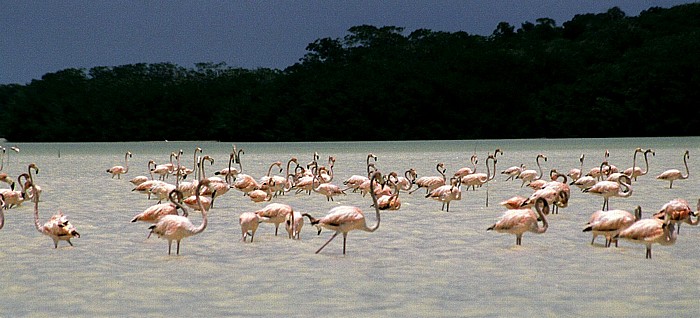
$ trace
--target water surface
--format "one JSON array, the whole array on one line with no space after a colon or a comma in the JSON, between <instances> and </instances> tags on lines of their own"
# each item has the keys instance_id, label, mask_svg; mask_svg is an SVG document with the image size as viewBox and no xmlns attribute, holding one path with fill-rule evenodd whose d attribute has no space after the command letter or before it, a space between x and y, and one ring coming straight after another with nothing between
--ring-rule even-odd
<instances>
[{"instance_id":1,"label":"water surface","mask_svg":"<svg viewBox=\"0 0 700 318\"><path fill-rule=\"evenodd\" d=\"M338 237L319 254L313 254L333 233L325 230L319 237L307 221L299 241L290 240L282 229L277 237L271 224L262 224L253 244L240 242L239 214L260 209L267 203L254 203L233 189L218 199L210 214L208 227L202 234L183 240L180 255L167 255L167 241L156 238L146 239L148 224L129 222L133 216L156 202L131 191L130 177L147 174L147 161L167 162L170 152L184 149L183 163L191 168L195 146L216 160L207 170L207 175L226 167L233 142L146 142L138 143L17 144L22 151L9 153L3 171L15 176L26 171L28 163L35 162L40 170L35 181L44 189L39 209L42 223L58 210L68 215L81 234L72 247L62 241L55 250L51 240L35 230L31 202L5 212L6 222L0 233L0 283L3 287L0 316L266 316L399 316L403 317L444 316L695 316L700 310L698 300L699 228L683 225L675 246L653 246L653 259L646 261L644 246L622 241L619 248L603 248L603 238L591 246L591 234L581 232L591 213L602 207L602 198L573 189L569 207L549 216L550 228L545 234L525 233L522 246L515 247L515 236L485 231L506 210L497 203L514 195L528 195L533 191L499 174L488 186L463 192L463 200L451 203L450 212L440 211L441 203L424 198L425 191L400 194L403 204L400 211L382 213L380 229L373 233L356 231L348 234L347 255L342 255L342 237ZM563 172L579 166L578 156L585 153L584 170L599 165L607 148L610 162L622 169L631 167L635 147L653 148L657 154L649 159L649 173L634 183L631 198L611 198L610 207L632 211L639 204L646 218L671 199L684 198L694 206L698 199L700 160L699 137L681 138L571 139L297 143L239 143L244 171L258 178L266 174L272 161L287 162L293 155L306 164L317 151L323 165L331 154L337 158L333 183L337 184L354 174L364 174L367 153L378 155L377 167L384 172L416 169L419 176L437 175L436 164L444 161L448 174L468 164L472 153L480 157L479 170L485 172L484 159L498 147L505 153L498 157L497 171L522 163L533 169L538 152L549 157L542 167L545 172L553 168ZM336 205L354 205L365 209L369 225L376 221L370 198L353 192L329 202L322 196L290 193L272 200L319 217ZM675 182L673 188L653 177L669 168L683 169L682 153L690 150L690 179ZM113 180L105 169L122 163L125 151L132 151L129 174ZM193 222L198 225L202 217L192 215Z\"/></svg>"}]
</instances>

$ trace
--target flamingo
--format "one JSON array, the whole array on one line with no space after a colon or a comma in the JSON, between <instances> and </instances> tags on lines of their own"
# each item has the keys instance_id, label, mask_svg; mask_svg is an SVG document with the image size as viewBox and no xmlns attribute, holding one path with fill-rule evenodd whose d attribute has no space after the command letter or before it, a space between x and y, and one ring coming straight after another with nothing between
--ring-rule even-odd
<instances>
[{"instance_id":1,"label":"flamingo","mask_svg":"<svg viewBox=\"0 0 700 318\"><path fill-rule=\"evenodd\" d=\"M318 173L320 178L319 180L323 183L329 183L333 181L334 173L333 174L333 169L336 159L334 156L329 156L328 161L328 168L324 167L320 167Z\"/></svg>"},{"instance_id":2,"label":"flamingo","mask_svg":"<svg viewBox=\"0 0 700 318\"><path fill-rule=\"evenodd\" d=\"M441 211L444 211L446 206L446 212L449 212L449 206L452 201L457 201L461 200L462 193L460 188L462 183L454 177L450 181L450 185L444 185L437 188L432 191L426 195L426 198L429 198L440 201L442 202L442 206ZM474 175L471 174L464 177Z\"/></svg>"},{"instance_id":3,"label":"flamingo","mask_svg":"<svg viewBox=\"0 0 700 318\"><path fill-rule=\"evenodd\" d=\"M178 202L183 199L183 194L178 190L174 190L169 193L169 198L170 202L157 204L151 206L147 208L142 212L134 216L131 220L131 222L138 222L157 223L163 216L168 215L178 215L177 209L179 208L183 210L185 216L187 216L187 212L183 206Z\"/></svg>"},{"instance_id":4,"label":"flamingo","mask_svg":"<svg viewBox=\"0 0 700 318\"><path fill-rule=\"evenodd\" d=\"M679 233L681 223L686 223L695 226L697 226L700 221L700 215L693 211L686 200L678 198L670 201L663 205L659 212L656 213L651 217L659 219L663 219L666 215L670 216L670 222L677 225L677 233ZM698 200L697 209L700 209L700 200ZM692 221L692 216L697 216L696 220Z\"/></svg>"},{"instance_id":5,"label":"flamingo","mask_svg":"<svg viewBox=\"0 0 700 318\"><path fill-rule=\"evenodd\" d=\"M279 203L271 203L264 207L263 209L255 211L256 214L262 218L263 222L268 223L273 223L275 226L275 236L277 236L278 232L279 225L285 222L287 214L294 212L292 207L290 205Z\"/></svg>"},{"instance_id":6,"label":"flamingo","mask_svg":"<svg viewBox=\"0 0 700 318\"><path fill-rule=\"evenodd\" d=\"M257 214L253 212L243 212L239 217L239 222L241 229L243 242L246 242L248 236L250 239L251 244L254 238L255 233L259 227L259 223L263 221L264 218L261 217Z\"/></svg>"},{"instance_id":7,"label":"flamingo","mask_svg":"<svg viewBox=\"0 0 700 318\"><path fill-rule=\"evenodd\" d=\"M509 176L504 181L513 180L527 167L523 164L520 164L520 166L512 166L501 171L500 173Z\"/></svg>"},{"instance_id":8,"label":"flamingo","mask_svg":"<svg viewBox=\"0 0 700 318\"><path fill-rule=\"evenodd\" d=\"M248 192L248 195L252 201L257 203L270 201L273 197L271 188L275 185L273 184L268 184L268 180L260 185L261 188Z\"/></svg>"},{"instance_id":9,"label":"flamingo","mask_svg":"<svg viewBox=\"0 0 700 318\"><path fill-rule=\"evenodd\" d=\"M632 195L631 178L623 174L618 181L609 181L605 180L597 183L591 187L584 189L583 192L601 196L605 199L604 200L602 210L607 210L609 206L608 202L610 197L629 197Z\"/></svg>"},{"instance_id":10,"label":"flamingo","mask_svg":"<svg viewBox=\"0 0 700 318\"><path fill-rule=\"evenodd\" d=\"M476 166L478 162L478 158L477 155L472 155L470 159L471 164L472 162L472 167L465 167L458 169L453 176L461 178L469 174L475 173L477 168Z\"/></svg>"},{"instance_id":11,"label":"flamingo","mask_svg":"<svg viewBox=\"0 0 700 318\"><path fill-rule=\"evenodd\" d=\"M689 170L687 162L687 159L689 159L689 152L687 149L683 155L683 159L686 170L686 174L684 175L677 169L670 169L665 171L657 176L656 175L656 179L662 180L670 182L669 189L672 188L673 180L681 180L689 178Z\"/></svg>"},{"instance_id":12,"label":"flamingo","mask_svg":"<svg viewBox=\"0 0 700 318\"><path fill-rule=\"evenodd\" d=\"M621 238L632 242L646 245L646 259L652 259L652 246L655 242L661 245L673 245L677 239L677 233L675 233L674 225L671 221L670 215L666 214L663 219L652 218L639 220L620 232L614 239L619 239Z\"/></svg>"},{"instance_id":13,"label":"flamingo","mask_svg":"<svg viewBox=\"0 0 700 318\"><path fill-rule=\"evenodd\" d=\"M25 177L29 179L29 175L26 173L18 175L17 182L20 186L20 190L8 189L0 189L0 193L4 196L5 205L4 203L4 209L9 209L15 207L19 207L27 199L27 195L24 187L26 184L21 181L22 177Z\"/></svg>"},{"instance_id":14,"label":"flamingo","mask_svg":"<svg viewBox=\"0 0 700 318\"><path fill-rule=\"evenodd\" d=\"M34 188L34 193L36 194L33 199L34 203L34 221L36 229L41 233L50 237L54 243L54 248L58 248L58 241L65 241L69 243L72 247L73 245L70 239L74 237L81 238L75 227L61 211L51 217L48 221L41 225L39 221L39 211L38 206L40 194ZM30 181L31 187L34 187L33 178L30 173Z\"/></svg>"},{"instance_id":15,"label":"flamingo","mask_svg":"<svg viewBox=\"0 0 700 318\"><path fill-rule=\"evenodd\" d=\"M634 211L634 215L627 211L618 209L603 211L605 210L598 210L592 214L583 232L591 232L592 236L591 245L593 245L595 240L598 235L602 235L606 238L605 243L605 247L610 247L614 237L623 230L627 228L637 221L641 219L642 210L640 206L637 206ZM616 248L618 245L617 239L615 240Z\"/></svg>"},{"instance_id":16,"label":"flamingo","mask_svg":"<svg viewBox=\"0 0 700 318\"><path fill-rule=\"evenodd\" d=\"M174 171L174 169L173 158L177 156L175 152L171 152L169 159L170 161L169 163L163 164L158 165L154 164L154 168L151 169L151 172L160 176L159 179L161 180L165 180L165 179L168 175Z\"/></svg>"},{"instance_id":17,"label":"flamingo","mask_svg":"<svg viewBox=\"0 0 700 318\"><path fill-rule=\"evenodd\" d=\"M304 224L304 219L301 213L296 211L291 212L293 213L288 213L285 217L285 228L288 233L290 239L295 239L300 240L300 232Z\"/></svg>"},{"instance_id":18,"label":"flamingo","mask_svg":"<svg viewBox=\"0 0 700 318\"><path fill-rule=\"evenodd\" d=\"M476 186L480 187L491 180L495 179L496 165L497 161L493 155L489 155L485 161L486 165L487 171L486 173L473 173L462 177L460 181L462 185L465 185L467 190L471 187L474 191ZM493 163L493 173L492 175L488 163L491 159Z\"/></svg>"},{"instance_id":19,"label":"flamingo","mask_svg":"<svg viewBox=\"0 0 700 318\"><path fill-rule=\"evenodd\" d=\"M179 255L180 243L182 239L201 233L207 228L207 212L200 199L200 192L202 187L208 185L209 181L207 180L202 180L198 185L195 191L195 193L199 207L202 213L202 221L199 226L195 226L188 217L177 215L168 215L164 216L155 224L150 227L151 233L155 233L160 238L168 240L168 255L171 255L172 240L177 242L176 254Z\"/></svg>"},{"instance_id":20,"label":"flamingo","mask_svg":"<svg viewBox=\"0 0 700 318\"><path fill-rule=\"evenodd\" d=\"M571 178L573 182L577 180L582 176L583 164L585 156L585 154L582 154L579 159L580 163L580 167L578 168L571 168L567 174L567 176Z\"/></svg>"},{"instance_id":21,"label":"flamingo","mask_svg":"<svg viewBox=\"0 0 700 318\"><path fill-rule=\"evenodd\" d=\"M527 231L539 234L545 233L548 228L548 223L545 214L549 214L549 207L547 201L542 198L538 198L534 205L537 215L529 208L511 209L506 211L498 221L487 229L487 231L493 230L500 233L508 233L516 235L516 246L521 245L522 239L522 235ZM543 226L539 228L538 220L538 216L542 220Z\"/></svg>"},{"instance_id":22,"label":"flamingo","mask_svg":"<svg viewBox=\"0 0 700 318\"><path fill-rule=\"evenodd\" d=\"M23 189L25 193L25 197L30 199L33 197L34 189L35 188L40 193L42 192L42 188L38 185L35 184L33 189L29 184L31 182L27 179L24 184L25 185L21 188ZM30 163L28 166L28 173L20 175L20 177L24 177L26 178L30 177L31 173L32 168L33 169L35 174L39 174L39 169L35 163ZM18 180L19 182L19 177Z\"/></svg>"},{"instance_id":23,"label":"flamingo","mask_svg":"<svg viewBox=\"0 0 700 318\"><path fill-rule=\"evenodd\" d=\"M347 186L344 190L352 189L352 192L356 192L361 184L362 185L365 181L369 180L369 177L371 173L371 167L375 167L373 163L370 163L370 159L374 159L375 163L377 160L377 156L372 153L369 153L366 160L367 170L367 175L363 176L364 175L353 175L344 181L343 180L343 184Z\"/></svg>"},{"instance_id":24,"label":"flamingo","mask_svg":"<svg viewBox=\"0 0 700 318\"><path fill-rule=\"evenodd\" d=\"M635 164L636 160L636 154L637 152L635 150L635 155L633 158L633 167L629 168L624 171L624 174L629 175L627 176L633 177L632 178L635 182L639 176L643 176L647 174L649 170L648 157L647 157L650 152L653 156L655 156L655 152L651 149L647 149L642 153L644 154L645 166L646 166L645 170L642 170L641 167L637 167ZM640 150L642 149L640 148L636 148Z\"/></svg>"},{"instance_id":25,"label":"flamingo","mask_svg":"<svg viewBox=\"0 0 700 318\"><path fill-rule=\"evenodd\" d=\"M523 196L517 195L502 201L498 203L501 205L507 208L508 209L516 209L521 208L522 205L523 207L523 203L527 201L528 198Z\"/></svg>"},{"instance_id":26,"label":"flamingo","mask_svg":"<svg viewBox=\"0 0 700 318\"><path fill-rule=\"evenodd\" d=\"M372 198L376 214L376 223L372 226L368 227L366 223L365 216L360 208L353 206L338 206L331 209L326 216L319 219L313 217L307 213L302 214L309 219L311 224L317 227L319 236L321 232L321 228L327 228L336 232L315 252L317 254L336 237L339 233L343 233L343 255L346 255L346 241L348 232L355 230L361 230L369 232L374 232L379 228L380 222L380 212L377 201L377 197L374 191L374 181L380 183L382 179L380 171L375 171L370 178L370 195Z\"/></svg>"},{"instance_id":27,"label":"flamingo","mask_svg":"<svg viewBox=\"0 0 700 318\"><path fill-rule=\"evenodd\" d=\"M595 167L589 170L590 171L586 174L597 179L604 175L608 175L615 172L618 172L618 168L615 166L609 164L605 167L601 165L601 167ZM610 155L609 150L606 149L604 154L604 158L603 162L609 162L609 157Z\"/></svg>"},{"instance_id":28,"label":"flamingo","mask_svg":"<svg viewBox=\"0 0 700 318\"><path fill-rule=\"evenodd\" d=\"M544 159L545 163L547 161L547 157L543 154L539 153L536 157L536 163L539 169L539 175L538 172L532 169L523 170L520 174L516 179L521 179L522 181L521 187L523 187L524 186L526 182L531 182L534 180L541 179L543 173L542 168L540 164L540 159Z\"/></svg>"},{"instance_id":29,"label":"flamingo","mask_svg":"<svg viewBox=\"0 0 700 318\"><path fill-rule=\"evenodd\" d=\"M598 182L601 176L600 171L602 171L604 166L609 164L607 161L603 161L600 167L595 169L596 173L592 174L590 171L585 175L571 182L570 185L576 185L579 189L584 190L593 186ZM591 169L592 172L594 169Z\"/></svg>"},{"instance_id":30,"label":"flamingo","mask_svg":"<svg viewBox=\"0 0 700 318\"><path fill-rule=\"evenodd\" d=\"M617 181L621 175L626 175L630 177L632 177L632 171L639 168L636 167L636 159L637 153L643 153L644 151L641 147L637 147L634 152L633 157L633 164L631 168L629 168L622 172L613 172L609 173L606 179L606 180L611 181Z\"/></svg>"},{"instance_id":31,"label":"flamingo","mask_svg":"<svg viewBox=\"0 0 700 318\"><path fill-rule=\"evenodd\" d=\"M153 180L153 174L151 171L151 165L155 165L155 163L153 160L149 160L147 164L148 168L147 170L150 174L150 178L142 175L131 178L129 182L135 186L137 186L144 182L148 181L149 180Z\"/></svg>"},{"instance_id":32,"label":"flamingo","mask_svg":"<svg viewBox=\"0 0 700 318\"><path fill-rule=\"evenodd\" d=\"M260 179L260 184L267 183L270 188L270 190L275 196L279 193L283 193L284 189L287 184L288 179L282 176L276 175L271 175L272 167L277 166L279 167L279 174L283 171L281 166L283 162L279 161L275 161L277 162L272 163L268 169L267 174Z\"/></svg>"},{"instance_id":33,"label":"flamingo","mask_svg":"<svg viewBox=\"0 0 700 318\"><path fill-rule=\"evenodd\" d=\"M401 187L396 181L396 173L392 172L389 176L387 181L393 186L393 191L389 194L385 194L378 197L377 201L379 205L378 208L381 210L399 210L401 207L401 202L399 196ZM393 176L394 180L391 180Z\"/></svg>"},{"instance_id":34,"label":"flamingo","mask_svg":"<svg viewBox=\"0 0 700 318\"><path fill-rule=\"evenodd\" d=\"M395 172L391 172L389 178L394 178L396 184L401 190L406 191L410 191L414 184L417 177L417 174L414 168L410 168L404 172L404 177L400 176Z\"/></svg>"},{"instance_id":35,"label":"flamingo","mask_svg":"<svg viewBox=\"0 0 700 318\"><path fill-rule=\"evenodd\" d=\"M113 167L106 170L106 172L111 174L113 179L115 175L119 180L121 174L125 174L128 172L129 168L128 162L128 158L132 157L132 153L128 150L125 154L125 166L118 165Z\"/></svg>"},{"instance_id":36,"label":"flamingo","mask_svg":"<svg viewBox=\"0 0 700 318\"><path fill-rule=\"evenodd\" d=\"M334 184L330 183L321 183L317 174L313 179L312 184L312 190L327 197L327 201L334 201L333 197L339 195L346 195L346 193L338 186ZM319 186L315 186L316 183Z\"/></svg>"},{"instance_id":37,"label":"flamingo","mask_svg":"<svg viewBox=\"0 0 700 318\"><path fill-rule=\"evenodd\" d=\"M444 164L445 163L441 162L436 165L436 169L441 176L425 176L419 178L415 181L417 188L409 192L409 195L416 191L422 188L426 188L426 194L438 187L444 185L446 181Z\"/></svg>"}]
</instances>

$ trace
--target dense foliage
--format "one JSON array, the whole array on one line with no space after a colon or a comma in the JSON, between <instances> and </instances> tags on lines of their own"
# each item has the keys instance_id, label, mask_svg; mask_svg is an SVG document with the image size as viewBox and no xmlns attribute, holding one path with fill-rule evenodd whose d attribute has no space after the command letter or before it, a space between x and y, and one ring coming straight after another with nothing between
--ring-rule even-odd
<instances>
[{"instance_id":1,"label":"dense foliage","mask_svg":"<svg viewBox=\"0 0 700 318\"><path fill-rule=\"evenodd\" d=\"M700 135L700 120L697 107L700 100L700 3L649 9L632 18L616 7L600 14L580 14L559 26L548 17L524 23L518 29L502 21L491 36L471 35L465 32L442 32L420 29L405 35L403 27L362 25L350 28L344 38L321 38L308 45L306 55L285 70L231 68L224 64L202 63L191 69L168 63L68 69L46 75L25 85L0 85L0 136L12 141L101 141L184 140L293 141L535 138Z\"/></svg>"}]
</instances>

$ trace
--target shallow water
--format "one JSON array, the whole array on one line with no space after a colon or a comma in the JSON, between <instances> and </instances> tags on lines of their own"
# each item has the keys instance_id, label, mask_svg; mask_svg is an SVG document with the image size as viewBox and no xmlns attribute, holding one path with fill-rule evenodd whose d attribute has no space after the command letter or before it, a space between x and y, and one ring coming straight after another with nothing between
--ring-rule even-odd
<instances>
[{"instance_id":1,"label":"shallow water","mask_svg":"<svg viewBox=\"0 0 700 318\"><path fill-rule=\"evenodd\" d=\"M497 203L516 194L528 195L533 191L499 174L486 187L463 192L462 200L451 203L450 212L440 211L441 203L424 198L425 192L401 193L402 210L382 212L380 229L373 233L354 231L348 235L347 254L343 256L340 236L319 254L313 253L333 234L326 230L319 237L307 221L299 241L290 240L283 229L275 237L273 224L261 224L253 244L241 242L238 215L261 208L267 203L254 203L233 189L217 199L209 217L209 225L203 233L182 240L180 255L167 255L167 241L154 237L146 239L149 224L129 222L132 217L156 202L131 191L130 177L147 174L147 160L165 163L170 152L184 149L183 163L191 168L195 146L216 159L206 174L226 167L232 142L149 142L145 143L19 144L20 153L9 152L3 171L15 176L26 171L28 163L35 162L40 170L35 180L43 189L39 210L42 223L58 210L65 212L81 234L72 247L61 241L57 250L50 239L35 230L31 202L5 212L5 226L0 232L0 282L3 288L0 316L282 316L536 316L696 316L700 309L697 297L700 228L683 225L675 246L653 246L653 259L645 260L645 247L621 240L619 248L604 248L602 237L592 246L590 233L581 232L591 213L602 207L602 198L573 189L570 204L557 215L549 215L550 229L544 234L525 233L522 246L515 247L515 236L485 231L506 210ZM388 142L283 143L239 143L244 172L260 178L276 160L285 163L294 155L304 164L318 151L323 165L330 154L336 158L334 183L339 185L352 174L364 174L367 153L378 155L377 167L384 173L415 168L420 176L437 175L435 164L444 161L448 175L468 164L471 154L479 155L479 172L485 171L484 159L498 147L505 153L498 157L497 171L522 163L533 169L538 152L549 158L541 164L545 173L554 167L562 173L579 166L578 156L585 153L584 171L600 164L606 148L610 151L610 162L622 169L631 167L634 147L653 148L657 155L649 157L649 173L633 183L632 197L610 199L610 207L631 210L640 204L646 218L672 198L685 198L693 207L698 200L700 137L679 138L568 139ZM329 203L324 196L289 193L274 200L319 217L338 204L363 207L370 225L376 221L370 197L350 192ZM683 169L682 154L688 148L690 179L675 181L672 189L653 177L669 168ZM113 180L104 170L121 163L127 150L132 151L129 174ZM199 224L201 217L193 214L193 223Z\"/></svg>"}]
</instances>

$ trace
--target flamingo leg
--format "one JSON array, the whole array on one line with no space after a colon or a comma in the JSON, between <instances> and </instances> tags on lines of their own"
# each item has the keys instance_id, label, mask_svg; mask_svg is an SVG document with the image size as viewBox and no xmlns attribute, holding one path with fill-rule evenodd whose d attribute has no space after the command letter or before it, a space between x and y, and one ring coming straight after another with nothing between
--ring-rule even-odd
<instances>
[{"instance_id":1,"label":"flamingo leg","mask_svg":"<svg viewBox=\"0 0 700 318\"><path fill-rule=\"evenodd\" d=\"M327 242L322 245L315 253L317 254L327 245L337 236L339 232L337 230L330 238Z\"/></svg>"},{"instance_id":2,"label":"flamingo leg","mask_svg":"<svg viewBox=\"0 0 700 318\"><path fill-rule=\"evenodd\" d=\"M171 247L172 243L171 245L172 241L170 240L169 239L168 246L168 255L172 254L171 253Z\"/></svg>"},{"instance_id":3,"label":"flamingo leg","mask_svg":"<svg viewBox=\"0 0 700 318\"><path fill-rule=\"evenodd\" d=\"M649 244L646 248L646 259L650 259L652 258L651 251L651 247Z\"/></svg>"},{"instance_id":4,"label":"flamingo leg","mask_svg":"<svg viewBox=\"0 0 700 318\"><path fill-rule=\"evenodd\" d=\"M343 255L345 255L346 249L346 242L347 232L343 232Z\"/></svg>"},{"instance_id":5,"label":"flamingo leg","mask_svg":"<svg viewBox=\"0 0 700 318\"><path fill-rule=\"evenodd\" d=\"M180 244L180 240L177 240L176 254L179 255Z\"/></svg>"}]
</instances>

